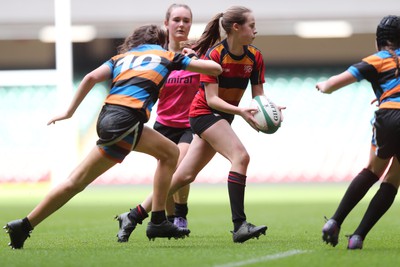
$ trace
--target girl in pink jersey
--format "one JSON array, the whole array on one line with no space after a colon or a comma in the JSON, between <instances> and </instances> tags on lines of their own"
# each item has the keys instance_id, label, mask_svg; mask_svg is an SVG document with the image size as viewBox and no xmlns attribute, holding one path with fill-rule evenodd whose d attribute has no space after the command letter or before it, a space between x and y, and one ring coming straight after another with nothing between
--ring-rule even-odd
<instances>
[{"instance_id":1,"label":"girl in pink jersey","mask_svg":"<svg viewBox=\"0 0 400 267\"><path fill-rule=\"evenodd\" d=\"M200 82L200 78L199 74L185 70L176 70L170 74L159 95L156 121L153 128L175 143L179 149L178 166L184 157L193 138L193 133L190 127L189 120L189 109L194 96L198 90ZM192 23L192 13L190 7L184 4L172 4L167 10L164 23L168 34L167 50L178 53L182 51L182 45L188 46L188 37ZM144 206L152 206L145 203L151 202L151 196L142 203L129 211L121 214L116 217L119 222L119 230L117 234L118 242L127 242L132 232L138 223L141 224L143 220L147 217L150 210L146 210ZM183 228L187 228L187 217L188 209L187 202L190 186L188 185L179 190L172 196L168 198L166 210L168 217L177 226Z\"/></svg>"},{"instance_id":2,"label":"girl in pink jersey","mask_svg":"<svg viewBox=\"0 0 400 267\"><path fill-rule=\"evenodd\" d=\"M193 138L193 133L190 127L189 118L189 109L194 96L197 93L200 82L200 74L183 70L179 70L171 72L159 96L156 121L154 129L158 131L178 145L180 153L178 160L178 166L186 154L189 146ZM189 47L191 42L188 42L188 36L191 28L193 17L190 7L184 4L172 4L167 10L164 23L167 30L168 36L167 50L179 53L182 51L182 46ZM172 198L167 202L167 214L171 214L174 220L174 224L180 227L187 228L187 218L188 208L187 203L190 187L191 186L187 185L176 192Z\"/></svg>"},{"instance_id":3,"label":"girl in pink jersey","mask_svg":"<svg viewBox=\"0 0 400 267\"><path fill-rule=\"evenodd\" d=\"M95 84L108 80L112 81L110 91L98 119L97 130L99 137L97 144L83 161L75 169L68 178L53 189L49 193L25 218L7 223L5 227L10 237L10 246L15 249L21 249L33 228L60 208L99 176L116 164L122 161L132 150L148 154L156 158L158 163L154 176L153 188L155 192L153 196L152 216L146 231L148 238L165 237L183 238L191 232L187 229L179 228L166 219L165 206L172 174L176 168L179 152L175 144L156 131L144 125L150 116L151 109L169 73L173 70L183 69L217 75L222 71L220 66L214 62L202 60L193 60L186 56L163 49L167 34L156 25L148 25L137 28L132 35L126 38L124 43L120 47L119 54L113 57L105 63L85 76L79 86L76 93L67 110L49 121L48 125L71 117L80 104Z\"/></svg>"}]
</instances>

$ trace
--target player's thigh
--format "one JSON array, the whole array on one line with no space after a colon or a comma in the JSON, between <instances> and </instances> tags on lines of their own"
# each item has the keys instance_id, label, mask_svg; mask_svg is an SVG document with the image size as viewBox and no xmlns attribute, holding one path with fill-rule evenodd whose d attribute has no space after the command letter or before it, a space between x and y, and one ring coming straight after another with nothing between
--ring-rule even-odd
<instances>
[{"instance_id":1,"label":"player's thigh","mask_svg":"<svg viewBox=\"0 0 400 267\"><path fill-rule=\"evenodd\" d=\"M393 157L392 162L387 173L386 174L384 178L384 182L386 182L390 183L396 187L397 188L399 187L400 183L400 164L397 158L398 157Z\"/></svg>"},{"instance_id":2,"label":"player's thigh","mask_svg":"<svg viewBox=\"0 0 400 267\"><path fill-rule=\"evenodd\" d=\"M230 124L225 120L220 120L217 122L202 133L202 138L206 140L216 151L231 161L236 156L240 156L241 158L244 154L248 154L244 146L236 134L233 130Z\"/></svg>"},{"instance_id":3,"label":"player's thigh","mask_svg":"<svg viewBox=\"0 0 400 267\"><path fill-rule=\"evenodd\" d=\"M187 153L190 144L188 143L182 142L184 143L180 143L177 145L179 149L179 153L178 166L180 163L183 159Z\"/></svg>"},{"instance_id":4,"label":"player's thigh","mask_svg":"<svg viewBox=\"0 0 400 267\"><path fill-rule=\"evenodd\" d=\"M202 139L197 135L195 135L190 145L186 154L183 158L178 167L174 175L174 176L181 178L181 177L194 179L197 175L207 164L214 156L216 152L209 144L209 143Z\"/></svg>"},{"instance_id":5,"label":"player's thigh","mask_svg":"<svg viewBox=\"0 0 400 267\"><path fill-rule=\"evenodd\" d=\"M163 159L171 157L177 158L179 155L179 151L177 146L173 142L156 131L146 126L144 126L142 134L138 143L134 151L145 153L154 157L158 159Z\"/></svg>"},{"instance_id":6,"label":"player's thigh","mask_svg":"<svg viewBox=\"0 0 400 267\"><path fill-rule=\"evenodd\" d=\"M95 146L78 166L74 170L69 176L69 180L73 182L76 185L80 185L83 187L88 185L92 182L102 174L115 165L117 162L114 161L106 157L102 154L97 146Z\"/></svg>"},{"instance_id":7,"label":"player's thigh","mask_svg":"<svg viewBox=\"0 0 400 267\"><path fill-rule=\"evenodd\" d=\"M367 167L367 168L375 174L380 178L384 173L388 166L390 162L390 159L382 159L376 156L375 149L373 146L371 146L369 160Z\"/></svg>"}]
</instances>

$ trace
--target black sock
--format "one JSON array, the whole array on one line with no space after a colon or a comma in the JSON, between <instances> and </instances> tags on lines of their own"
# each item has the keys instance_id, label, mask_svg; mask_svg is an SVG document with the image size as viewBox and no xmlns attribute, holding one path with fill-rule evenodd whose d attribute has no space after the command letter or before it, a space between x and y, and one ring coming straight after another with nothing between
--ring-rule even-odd
<instances>
[{"instance_id":1,"label":"black sock","mask_svg":"<svg viewBox=\"0 0 400 267\"><path fill-rule=\"evenodd\" d=\"M381 183L380 187L379 189L371 200L366 212L360 224L354 233L356 235L360 235L364 239L368 233L376 223L386 212L391 206L395 198L398 191L396 187L389 183Z\"/></svg>"},{"instance_id":2,"label":"black sock","mask_svg":"<svg viewBox=\"0 0 400 267\"><path fill-rule=\"evenodd\" d=\"M230 171L228 178L228 191L229 195L232 219L234 226L235 233L246 219L246 216L244 210L244 200L246 181L246 176L232 171Z\"/></svg>"},{"instance_id":3,"label":"black sock","mask_svg":"<svg viewBox=\"0 0 400 267\"><path fill-rule=\"evenodd\" d=\"M177 217L181 217L185 219L186 219L186 217L188 213L188 207L187 203L182 204L176 203L175 204L175 216Z\"/></svg>"},{"instance_id":4,"label":"black sock","mask_svg":"<svg viewBox=\"0 0 400 267\"><path fill-rule=\"evenodd\" d=\"M357 204L365 195L368 191L379 179L373 172L365 168L353 179L346 191L335 213L332 217L338 224L340 227L344 220L351 211Z\"/></svg>"},{"instance_id":5,"label":"black sock","mask_svg":"<svg viewBox=\"0 0 400 267\"><path fill-rule=\"evenodd\" d=\"M168 221L172 223L174 222L175 216L176 215L168 215L167 218Z\"/></svg>"},{"instance_id":6,"label":"black sock","mask_svg":"<svg viewBox=\"0 0 400 267\"><path fill-rule=\"evenodd\" d=\"M160 210L162 211L155 211L153 212L152 210L151 217L151 222L155 224L160 224L166 220L167 220L166 215L166 214L165 210Z\"/></svg>"},{"instance_id":7,"label":"black sock","mask_svg":"<svg viewBox=\"0 0 400 267\"><path fill-rule=\"evenodd\" d=\"M26 217L22 219L22 226L25 231L28 232L33 230L33 228L30 223L27 217Z\"/></svg>"},{"instance_id":8,"label":"black sock","mask_svg":"<svg viewBox=\"0 0 400 267\"><path fill-rule=\"evenodd\" d=\"M139 224L142 224L143 220L147 218L149 216L145 209L140 205L139 205L133 209L131 209L129 214L128 215L129 218Z\"/></svg>"}]
</instances>

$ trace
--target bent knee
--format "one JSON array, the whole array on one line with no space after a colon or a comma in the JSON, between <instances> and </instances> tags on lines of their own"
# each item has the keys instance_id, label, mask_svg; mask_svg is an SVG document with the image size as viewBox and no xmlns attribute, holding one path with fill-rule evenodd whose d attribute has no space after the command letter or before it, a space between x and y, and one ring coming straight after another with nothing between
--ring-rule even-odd
<instances>
[{"instance_id":1,"label":"bent knee","mask_svg":"<svg viewBox=\"0 0 400 267\"><path fill-rule=\"evenodd\" d=\"M161 161L166 162L175 162L174 165L176 165L178 160L179 154L179 150L178 146L174 144L164 148L161 152L158 159Z\"/></svg>"},{"instance_id":2,"label":"bent knee","mask_svg":"<svg viewBox=\"0 0 400 267\"><path fill-rule=\"evenodd\" d=\"M237 153L235 158L235 162L238 164L242 165L243 166L248 166L248 165L250 161L250 156L247 152L247 151L243 150L245 151L240 152L242 153Z\"/></svg>"},{"instance_id":3,"label":"bent knee","mask_svg":"<svg viewBox=\"0 0 400 267\"><path fill-rule=\"evenodd\" d=\"M177 183L181 185L182 187L191 183L195 181L196 175L192 174L187 174L185 175L180 175L173 178L176 179Z\"/></svg>"}]
</instances>

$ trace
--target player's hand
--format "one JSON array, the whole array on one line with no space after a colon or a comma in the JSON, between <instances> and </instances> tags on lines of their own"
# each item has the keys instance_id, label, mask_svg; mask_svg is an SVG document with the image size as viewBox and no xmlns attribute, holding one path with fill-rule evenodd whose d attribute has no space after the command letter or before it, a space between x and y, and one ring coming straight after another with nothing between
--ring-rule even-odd
<instances>
[{"instance_id":1,"label":"player's hand","mask_svg":"<svg viewBox=\"0 0 400 267\"><path fill-rule=\"evenodd\" d=\"M282 122L284 118L282 110L286 109L286 106L280 106L276 105L281 115L281 122Z\"/></svg>"},{"instance_id":2,"label":"player's hand","mask_svg":"<svg viewBox=\"0 0 400 267\"><path fill-rule=\"evenodd\" d=\"M51 119L48 121L47 125L54 124L55 124L56 121L60 121L63 120L68 119L72 116L67 113L63 113L65 114L62 114L55 116Z\"/></svg>"},{"instance_id":3,"label":"player's hand","mask_svg":"<svg viewBox=\"0 0 400 267\"><path fill-rule=\"evenodd\" d=\"M197 53L192 49L188 48L183 48L182 53L184 55L192 58L197 59L198 57Z\"/></svg>"},{"instance_id":4,"label":"player's hand","mask_svg":"<svg viewBox=\"0 0 400 267\"><path fill-rule=\"evenodd\" d=\"M260 131L256 125L256 121L254 117L254 113L255 113L259 110L256 108L242 108L239 115L242 116L245 121L254 129L258 132Z\"/></svg>"},{"instance_id":5,"label":"player's hand","mask_svg":"<svg viewBox=\"0 0 400 267\"><path fill-rule=\"evenodd\" d=\"M190 54L196 54L196 53L193 49L187 48L183 48L182 50L182 54L186 55L186 56Z\"/></svg>"},{"instance_id":6,"label":"player's hand","mask_svg":"<svg viewBox=\"0 0 400 267\"><path fill-rule=\"evenodd\" d=\"M332 91L327 89L327 82L325 81L321 82L320 82L316 84L316 89L320 92L326 94L331 94L332 92Z\"/></svg>"},{"instance_id":7,"label":"player's hand","mask_svg":"<svg viewBox=\"0 0 400 267\"><path fill-rule=\"evenodd\" d=\"M379 105L378 99L376 98L369 103L372 105L377 102L378 102L378 104L375 105L378 107L379 107Z\"/></svg>"}]
</instances>

